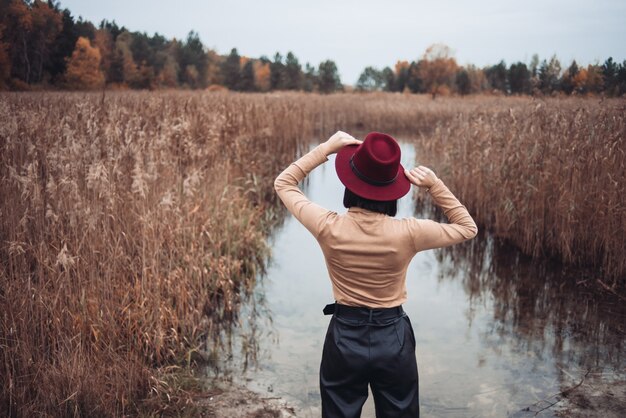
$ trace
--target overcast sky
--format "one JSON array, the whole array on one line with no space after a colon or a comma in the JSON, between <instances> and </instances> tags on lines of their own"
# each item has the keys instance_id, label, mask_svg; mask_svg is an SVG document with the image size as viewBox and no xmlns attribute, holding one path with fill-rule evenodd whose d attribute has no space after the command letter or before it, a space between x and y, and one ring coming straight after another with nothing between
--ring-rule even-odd
<instances>
[{"instance_id":1,"label":"overcast sky","mask_svg":"<svg viewBox=\"0 0 626 418\"><path fill-rule=\"evenodd\" d=\"M184 39L190 30L197 30L203 43L221 54L227 54L234 46L242 56L257 57L265 55L271 58L278 50L283 56L291 50L303 65L308 62L316 66L323 60L332 59L337 63L343 83L354 84L365 66L393 66L397 60L417 60L432 43L444 43L452 49L459 64L471 63L480 66L495 64L504 59L507 64L519 61L528 63L535 52L542 60L556 54L565 68L575 58L579 64L602 62L610 56L621 63L626 57L626 0L433 0L429 1L413 0L219 0L61 0L61 7L69 9L75 17L81 16L97 25L102 19L113 20L133 31L157 32L169 38Z\"/></svg>"}]
</instances>

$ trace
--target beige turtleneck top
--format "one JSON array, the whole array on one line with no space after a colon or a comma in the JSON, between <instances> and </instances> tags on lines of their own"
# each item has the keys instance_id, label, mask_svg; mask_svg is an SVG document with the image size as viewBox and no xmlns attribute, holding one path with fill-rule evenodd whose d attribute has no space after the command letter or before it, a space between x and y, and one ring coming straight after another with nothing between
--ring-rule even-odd
<instances>
[{"instance_id":1,"label":"beige turtleneck top","mask_svg":"<svg viewBox=\"0 0 626 418\"><path fill-rule=\"evenodd\" d=\"M382 214L354 207L342 214L330 211L310 201L298 187L299 183L315 168L328 160L323 148L318 146L285 169L276 179L274 186L280 198L287 208L316 238L324 255L336 302L341 304L374 308L399 306L407 300L406 273L410 260L420 251L452 245L473 238L477 232L476 224L466 209L440 179L428 190L435 204L443 210L450 223L446 224L424 219L410 218L398 219Z\"/></svg>"}]
</instances>

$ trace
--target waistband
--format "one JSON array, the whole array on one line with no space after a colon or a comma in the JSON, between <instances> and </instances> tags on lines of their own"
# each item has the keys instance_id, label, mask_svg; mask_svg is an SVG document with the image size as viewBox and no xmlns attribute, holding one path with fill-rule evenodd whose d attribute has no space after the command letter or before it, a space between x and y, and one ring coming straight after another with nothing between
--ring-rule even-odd
<instances>
[{"instance_id":1,"label":"waistband","mask_svg":"<svg viewBox=\"0 0 626 418\"><path fill-rule=\"evenodd\" d=\"M388 308L373 308L349 306L336 303L326 305L323 311L325 315L329 315L334 314L335 316L349 319L362 320L367 320L371 322L373 319L382 320L397 318L405 315L404 311L401 305L396 307Z\"/></svg>"}]
</instances>

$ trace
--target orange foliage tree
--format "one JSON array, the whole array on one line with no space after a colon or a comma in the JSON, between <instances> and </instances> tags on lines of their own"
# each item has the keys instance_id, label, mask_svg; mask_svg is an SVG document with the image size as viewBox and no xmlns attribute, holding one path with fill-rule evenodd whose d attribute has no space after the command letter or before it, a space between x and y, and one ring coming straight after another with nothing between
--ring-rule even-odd
<instances>
[{"instance_id":1,"label":"orange foliage tree","mask_svg":"<svg viewBox=\"0 0 626 418\"><path fill-rule=\"evenodd\" d=\"M254 67L254 79L255 85L259 91L268 91L271 86L271 77L270 64L259 61L255 61L253 65Z\"/></svg>"},{"instance_id":2,"label":"orange foliage tree","mask_svg":"<svg viewBox=\"0 0 626 418\"><path fill-rule=\"evenodd\" d=\"M410 67L410 63L405 60L398 60L396 63L394 68L395 76L396 89L398 91L409 92L408 86L407 86L410 74L409 75Z\"/></svg>"},{"instance_id":3,"label":"orange foliage tree","mask_svg":"<svg viewBox=\"0 0 626 418\"><path fill-rule=\"evenodd\" d=\"M68 61L65 77L69 88L82 89L86 90L100 88L104 82L104 76L101 70L100 65L101 56L98 48L92 47L88 38L83 37L79 37L71 57Z\"/></svg>"},{"instance_id":4,"label":"orange foliage tree","mask_svg":"<svg viewBox=\"0 0 626 418\"><path fill-rule=\"evenodd\" d=\"M210 85L217 84L221 84L222 80L220 78L220 66L222 61L222 57L215 51L210 49L207 52L208 63L207 70L207 83Z\"/></svg>"},{"instance_id":5,"label":"orange foliage tree","mask_svg":"<svg viewBox=\"0 0 626 418\"><path fill-rule=\"evenodd\" d=\"M449 93L453 88L455 81L455 77L458 70L458 66L455 59L451 56L452 54L450 48L442 44L436 44L430 46L425 52L419 66L418 71L419 77L422 81L424 90L432 95L433 99L438 95L444 95Z\"/></svg>"},{"instance_id":6,"label":"orange foliage tree","mask_svg":"<svg viewBox=\"0 0 626 418\"><path fill-rule=\"evenodd\" d=\"M105 75L109 73L113 57L114 49L115 47L112 35L108 30L104 29L99 29L95 31L94 47L97 47L100 52L101 58L101 68Z\"/></svg>"}]
</instances>

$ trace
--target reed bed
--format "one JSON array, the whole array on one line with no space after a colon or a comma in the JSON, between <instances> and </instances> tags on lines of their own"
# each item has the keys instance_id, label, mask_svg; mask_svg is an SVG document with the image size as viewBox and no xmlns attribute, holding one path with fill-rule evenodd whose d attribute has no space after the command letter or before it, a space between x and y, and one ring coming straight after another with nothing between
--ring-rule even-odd
<instances>
[{"instance_id":1,"label":"reed bed","mask_svg":"<svg viewBox=\"0 0 626 418\"><path fill-rule=\"evenodd\" d=\"M609 287L626 286L626 199L623 192L626 181L626 103L623 99L602 101L581 99L549 100L514 99L500 105L469 110L460 105L454 116L427 134L421 134L418 142L424 159L436 165L447 182L482 225L500 237L509 240L528 254L540 257L555 257L567 263L590 266L596 269L596 278Z\"/></svg>"},{"instance_id":2,"label":"reed bed","mask_svg":"<svg viewBox=\"0 0 626 418\"><path fill-rule=\"evenodd\" d=\"M279 169L278 161L295 153L296 144L288 129L277 129L285 123L296 124L300 115L290 115L287 102L268 103L235 98L171 93L167 95L125 94L109 96L52 94L3 96L0 111L2 219L1 223L0 310L0 415L115 416L137 413L140 399L165 400L173 395L168 378L173 366L184 365L200 353L213 358L223 350L222 331L237 323L239 303L252 288L258 272L263 269L268 251L265 240L267 230L277 217L270 197L271 175Z\"/></svg>"},{"instance_id":3,"label":"reed bed","mask_svg":"<svg viewBox=\"0 0 626 418\"><path fill-rule=\"evenodd\" d=\"M0 414L11 416L114 416L135 414L146 406L164 412L185 401L173 385L172 372L202 358L215 360L228 351L228 330L240 323L239 310L265 266L268 254L266 236L282 215L271 186L275 175L312 141L321 141L337 129L356 131L382 130L401 138L415 138L420 147L420 162L431 164L484 225L534 254L556 254L568 261L596 264L612 277L623 277L624 218L624 100L599 103L582 99L536 101L532 99L488 98L431 100L427 97L395 94L329 95L278 93L268 95L177 92L122 92L113 94L57 93L3 94L0 99L0 331Z\"/></svg>"}]
</instances>

